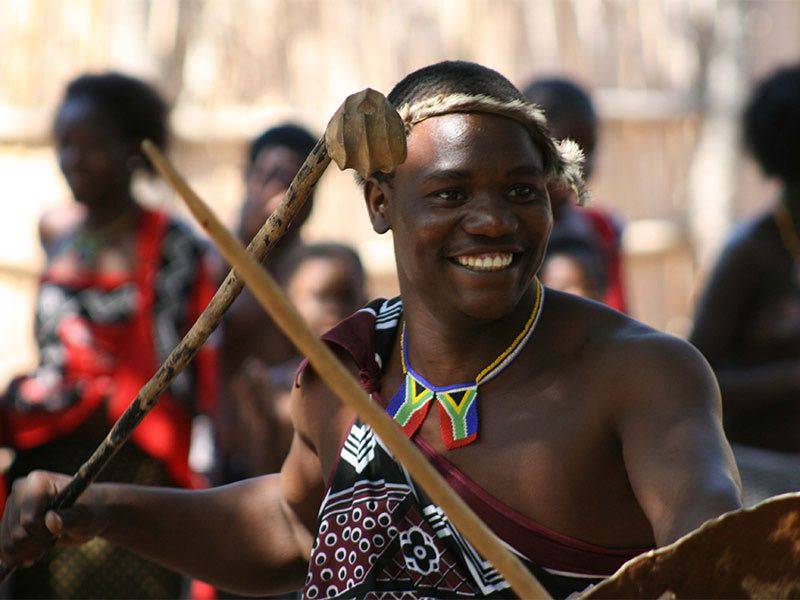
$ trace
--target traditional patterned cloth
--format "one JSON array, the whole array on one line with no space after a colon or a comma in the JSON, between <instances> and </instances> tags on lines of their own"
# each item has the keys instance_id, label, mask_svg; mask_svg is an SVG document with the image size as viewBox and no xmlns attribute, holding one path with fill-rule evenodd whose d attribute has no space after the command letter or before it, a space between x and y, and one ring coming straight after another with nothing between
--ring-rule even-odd
<instances>
[{"instance_id":1,"label":"traditional patterned cloth","mask_svg":"<svg viewBox=\"0 0 800 600\"><path fill-rule=\"evenodd\" d=\"M10 482L38 468L73 473L83 463L208 302L214 290L201 243L186 227L159 212L141 211L137 225L135 269L131 275L100 275L90 272L66 272L49 269L42 278L36 309L35 329L41 364L33 375L14 379L4 398L4 437L18 452L7 477ZM206 346L187 370L176 377L167 393L133 433L132 439L103 473L102 479L151 485L197 487L201 482L188 466L192 415L213 410L215 391L214 349ZM21 570L16 574L15 597L174 597L180 590L181 577L107 543L96 542L86 546L56 550L34 568Z\"/></svg>"},{"instance_id":2,"label":"traditional patterned cloth","mask_svg":"<svg viewBox=\"0 0 800 600\"><path fill-rule=\"evenodd\" d=\"M368 426L356 419L343 443L338 462L330 476L328 489L320 509L316 534L303 593L305 598L446 598L511 597L509 586L492 565L483 559L451 523L441 509L430 500ZM619 550L602 548L548 530L494 498L417 436L412 438L446 480L488 526L516 553L554 597L564 597L583 589L616 571L624 562L645 550ZM376 300L325 335L324 340L350 354L359 368L362 385L377 403L388 406L379 393L382 367L391 352L402 311L400 298L388 301Z\"/></svg>"}]
</instances>

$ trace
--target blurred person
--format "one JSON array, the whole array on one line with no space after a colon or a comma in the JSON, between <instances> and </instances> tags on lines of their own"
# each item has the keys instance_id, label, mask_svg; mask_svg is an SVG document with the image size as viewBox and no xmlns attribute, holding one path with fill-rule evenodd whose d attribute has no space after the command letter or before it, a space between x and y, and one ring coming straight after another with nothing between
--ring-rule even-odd
<instances>
[{"instance_id":1,"label":"blurred person","mask_svg":"<svg viewBox=\"0 0 800 600\"><path fill-rule=\"evenodd\" d=\"M741 470L746 500L749 504L776 494L800 489L800 237L797 230L800 225L800 64L774 72L755 88L744 111L742 121L744 144L766 175L780 181L782 189L780 195L763 213L738 227L727 242L700 298L690 340L707 358L715 370L722 390L726 433L735 444L734 449Z\"/></svg>"},{"instance_id":2,"label":"blurred person","mask_svg":"<svg viewBox=\"0 0 800 600\"><path fill-rule=\"evenodd\" d=\"M547 287L602 302L605 296L608 284L606 266L603 260L603 253L596 247L587 242L584 238L572 236L564 236L554 237L552 235L541 271L541 280Z\"/></svg>"},{"instance_id":3,"label":"blurred person","mask_svg":"<svg viewBox=\"0 0 800 600\"><path fill-rule=\"evenodd\" d=\"M282 364L268 365L256 357L249 357L232 383L241 419L237 433L242 454L237 457L237 463L243 465L249 476L278 472L288 452L293 433L289 404L289 398L296 371L303 357L296 354ZM361 307L366 301L364 270L358 254L350 247L333 242L300 246L287 256L281 275L288 298L316 334L320 336Z\"/></svg>"},{"instance_id":4,"label":"blurred person","mask_svg":"<svg viewBox=\"0 0 800 600\"><path fill-rule=\"evenodd\" d=\"M576 151L569 143L557 147L541 121L541 113L500 73L474 63L447 61L416 70L396 85L388 96L407 126L408 158L390 173L372 173L362 189L374 231L392 234L401 296L390 300L377 299L322 336L378 406L382 407L455 490L556 598L566 597L593 584L645 549L670 543L711 518L739 507L736 469L721 427L718 387L705 361L690 344L654 330L596 302L544 288L536 278L553 224L547 182L563 178L580 189ZM240 593L279 593L303 587L306 598L508 598L512 592L501 574L480 556L364 421L329 390L312 367L300 371L290 399L295 436L281 472L198 493L111 484L91 485L73 509L47 512L48 501L65 480L47 472L30 477L13 491L0 531L0 553L13 565L39 556L52 532L64 543L80 543L97 536L112 539L191 574Z\"/></svg>"},{"instance_id":5,"label":"blurred person","mask_svg":"<svg viewBox=\"0 0 800 600\"><path fill-rule=\"evenodd\" d=\"M588 244L603 252L602 261L606 264L608 285L602 300L611 307L624 312L628 309L622 273L622 253L621 246L622 226L618 218L607 210L597 207L582 207L577 205L574 191L562 185L557 184L549 186L554 221L553 238L563 234L585 239ZM598 132L598 118L589 93L575 82L564 78L554 77L533 80L522 90L528 100L537 104L544 110L551 133L557 139L569 138L576 142L584 152L584 176L589 180L594 169Z\"/></svg>"},{"instance_id":6,"label":"blurred person","mask_svg":"<svg viewBox=\"0 0 800 600\"><path fill-rule=\"evenodd\" d=\"M166 148L168 107L153 88L140 80L116 73L82 75L68 84L54 121L53 136L59 164L76 204L45 213L40 222L41 240L47 256L36 303L35 332L41 363L33 374L15 378L2 397L3 423L17 455L5 477L12 482L39 468L73 474L103 440L109 429L206 305L214 289L202 243L184 225L165 214L141 207L130 192L133 174L149 167L138 146L146 137L162 148ZM214 356L210 348L205 348L185 371L176 377L169 389L98 479L151 485L194 487L200 483L188 464L192 417L200 411L211 411L214 400ZM14 574L11 590L12 597L146 598L175 597L181 591L182 576L99 538L86 546L55 549L39 562Z\"/></svg>"},{"instance_id":7,"label":"blurred person","mask_svg":"<svg viewBox=\"0 0 800 600\"><path fill-rule=\"evenodd\" d=\"M253 426L249 421L250 410L245 407L251 394L253 374L266 367L277 367L296 357L296 348L274 323L249 290L245 288L225 315L222 326L221 357L222 386L216 431L218 455L214 478L217 483L229 483L255 474L248 465L248 437L239 434ZM316 137L303 127L292 123L284 123L268 129L255 138L248 147L245 175L245 199L241 209L237 233L243 244L249 242L280 203L291 182L316 143ZM313 196L300 211L285 234L265 258L264 266L283 286L290 255L305 248L300 232L313 207ZM228 267L220 258L218 269L218 280L227 275Z\"/></svg>"},{"instance_id":8,"label":"blurred person","mask_svg":"<svg viewBox=\"0 0 800 600\"><path fill-rule=\"evenodd\" d=\"M235 453L227 456L228 463L236 465L238 478L251 477L278 472L289 451L294 433L290 411L290 398L295 376L302 359L296 352L293 357L279 364L269 365L255 355L246 358L228 387L228 401L235 400L236 426L232 432L235 436ZM350 247L334 243L298 244L282 258L277 277L284 283L287 297L315 333L320 336L361 307L366 302L364 269L358 254ZM242 597L218 589L215 594L220 598L238 598Z\"/></svg>"}]
</instances>

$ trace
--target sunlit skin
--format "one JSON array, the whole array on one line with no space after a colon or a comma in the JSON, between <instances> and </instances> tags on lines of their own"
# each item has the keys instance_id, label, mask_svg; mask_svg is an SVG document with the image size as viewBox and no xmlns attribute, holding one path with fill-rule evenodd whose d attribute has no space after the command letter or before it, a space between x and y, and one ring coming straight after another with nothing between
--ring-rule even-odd
<instances>
[{"instance_id":1,"label":"sunlit skin","mask_svg":"<svg viewBox=\"0 0 800 600\"><path fill-rule=\"evenodd\" d=\"M609 548L638 548L669 543L712 517L739 507L737 471L721 428L719 391L709 368L693 348L593 302L548 289L541 319L526 349L506 371L479 390L480 429L477 443L449 452L442 445L437 411L430 411L418 434L488 493L526 517L555 532ZM412 364L437 384L468 381L512 341L531 311L531 279L539 267L552 222L540 169L541 158L519 123L487 114L436 116L415 126L408 137L409 158L388 182L369 181L364 191L375 230L393 233ZM343 439L355 416L312 371L306 371L291 398L295 437L281 473L197 494L110 485L93 486L66 519L48 512L47 527L76 540L98 535L229 590L254 594L277 593L302 586L326 480L337 461ZM65 480L43 475L16 489L2 527L2 550L16 562L36 555L44 547L24 532L43 532L47 499ZM381 373L380 392L387 399L404 381L397 339ZM486 254L498 256L498 266L470 268L469 261ZM359 367L343 356L354 377ZM512 255L511 264L503 266L502 256Z\"/></svg>"}]
</instances>

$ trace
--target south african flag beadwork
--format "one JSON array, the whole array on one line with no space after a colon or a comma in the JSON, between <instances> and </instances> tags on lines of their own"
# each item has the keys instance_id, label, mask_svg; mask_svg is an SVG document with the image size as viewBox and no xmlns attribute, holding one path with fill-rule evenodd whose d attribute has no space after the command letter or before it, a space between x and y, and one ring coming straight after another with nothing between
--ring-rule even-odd
<instances>
[{"instance_id":1,"label":"south african flag beadwork","mask_svg":"<svg viewBox=\"0 0 800 600\"><path fill-rule=\"evenodd\" d=\"M531 315L520 332L510 346L477 375L474 382L444 386L435 386L412 368L409 362L405 323L401 335L401 351L404 380L387 407L387 411L402 428L409 437L413 436L424 421L433 400L436 399L439 408L440 430L443 442L449 450L464 446L476 440L478 436L478 387L500 374L520 353L530 338L542 311L544 288L537 278L535 282L535 296Z\"/></svg>"}]
</instances>

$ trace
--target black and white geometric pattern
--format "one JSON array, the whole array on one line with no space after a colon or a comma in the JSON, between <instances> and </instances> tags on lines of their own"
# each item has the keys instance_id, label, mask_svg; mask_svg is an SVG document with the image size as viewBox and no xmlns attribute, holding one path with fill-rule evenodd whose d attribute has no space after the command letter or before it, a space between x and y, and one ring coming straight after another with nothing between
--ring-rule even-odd
<instances>
[{"instance_id":1,"label":"black and white geometric pattern","mask_svg":"<svg viewBox=\"0 0 800 600\"><path fill-rule=\"evenodd\" d=\"M161 263L156 275L154 307L153 313L154 337L159 358L163 362L177 344L190 323L190 310L191 292L199 273L198 264L202 257L203 249L201 243L186 225L176 221L171 221L165 232L161 248ZM193 363L174 377L170 385L170 392L174 398L182 402L186 408L192 408L194 395L193 383Z\"/></svg>"},{"instance_id":2,"label":"black and white geometric pattern","mask_svg":"<svg viewBox=\"0 0 800 600\"><path fill-rule=\"evenodd\" d=\"M357 473L361 473L369 462L374 459L375 453L375 437L371 429L366 425L359 426L354 424L351 429L345 441L341 454L341 459L352 465Z\"/></svg>"}]
</instances>

